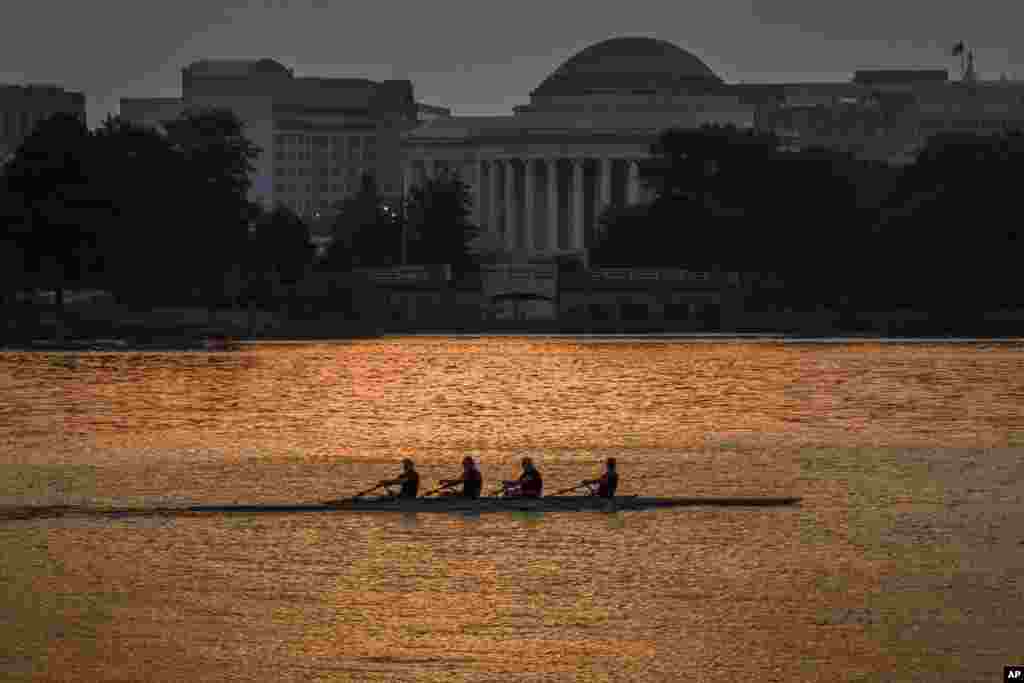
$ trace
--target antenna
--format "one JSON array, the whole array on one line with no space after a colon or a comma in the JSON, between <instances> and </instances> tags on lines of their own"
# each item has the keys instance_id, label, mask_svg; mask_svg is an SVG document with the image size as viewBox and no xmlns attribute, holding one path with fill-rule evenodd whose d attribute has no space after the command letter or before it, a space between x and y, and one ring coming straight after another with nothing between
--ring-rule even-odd
<instances>
[{"instance_id":1,"label":"antenna","mask_svg":"<svg viewBox=\"0 0 1024 683\"><path fill-rule=\"evenodd\" d=\"M976 73L974 63L974 55L973 50L967 50L967 65L964 74L964 80L973 84L976 80Z\"/></svg>"}]
</instances>

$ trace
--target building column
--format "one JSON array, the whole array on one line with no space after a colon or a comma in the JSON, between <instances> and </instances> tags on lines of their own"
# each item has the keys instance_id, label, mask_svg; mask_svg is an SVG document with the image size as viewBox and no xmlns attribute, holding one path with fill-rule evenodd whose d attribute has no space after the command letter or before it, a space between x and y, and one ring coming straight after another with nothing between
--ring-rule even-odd
<instances>
[{"instance_id":1,"label":"building column","mask_svg":"<svg viewBox=\"0 0 1024 683\"><path fill-rule=\"evenodd\" d=\"M516 234L517 228L517 222L515 194L515 168L513 159L508 159L503 162L505 166L505 240L506 248L513 251L517 246Z\"/></svg>"},{"instance_id":2,"label":"building column","mask_svg":"<svg viewBox=\"0 0 1024 683\"><path fill-rule=\"evenodd\" d=\"M631 205L637 203L639 199L639 163L635 160L628 160L627 199L627 204Z\"/></svg>"},{"instance_id":3,"label":"building column","mask_svg":"<svg viewBox=\"0 0 1024 683\"><path fill-rule=\"evenodd\" d=\"M403 190L402 195L407 198L410 196L412 188L414 184L414 174L413 161L408 159L403 166Z\"/></svg>"},{"instance_id":4,"label":"building column","mask_svg":"<svg viewBox=\"0 0 1024 683\"><path fill-rule=\"evenodd\" d=\"M535 189L534 160L530 158L524 158L523 162L524 172L524 249L531 255L534 251L534 224L535 202Z\"/></svg>"},{"instance_id":5,"label":"building column","mask_svg":"<svg viewBox=\"0 0 1024 683\"><path fill-rule=\"evenodd\" d=\"M599 183L599 198L595 215L595 224L593 234L598 237L601 231L600 216L611 205L612 191L612 178L613 166L612 159L605 157L600 159Z\"/></svg>"},{"instance_id":6,"label":"building column","mask_svg":"<svg viewBox=\"0 0 1024 683\"><path fill-rule=\"evenodd\" d=\"M600 160L600 191L599 195L600 199L599 211L603 211L611 204L612 190L612 176L613 168L612 159L606 157Z\"/></svg>"},{"instance_id":7,"label":"building column","mask_svg":"<svg viewBox=\"0 0 1024 683\"><path fill-rule=\"evenodd\" d=\"M484 164L483 160L478 159L472 163L473 173L473 205L472 220L474 224L479 227L484 217L483 199L484 197Z\"/></svg>"},{"instance_id":8,"label":"building column","mask_svg":"<svg viewBox=\"0 0 1024 683\"><path fill-rule=\"evenodd\" d=\"M553 254L558 248L558 211L559 207L558 186L558 159L546 159L547 181L547 251Z\"/></svg>"},{"instance_id":9,"label":"building column","mask_svg":"<svg viewBox=\"0 0 1024 683\"><path fill-rule=\"evenodd\" d=\"M488 163L489 176L488 219L488 230L494 237L500 237L499 220L498 214L499 206L499 179L498 174L499 162L497 160L491 159Z\"/></svg>"},{"instance_id":10,"label":"building column","mask_svg":"<svg viewBox=\"0 0 1024 683\"><path fill-rule=\"evenodd\" d=\"M583 186L584 176L584 159L577 158L572 160L573 168L573 185L572 189L573 207L570 239L569 250L579 250L583 248L584 234L584 199L585 195Z\"/></svg>"}]
</instances>

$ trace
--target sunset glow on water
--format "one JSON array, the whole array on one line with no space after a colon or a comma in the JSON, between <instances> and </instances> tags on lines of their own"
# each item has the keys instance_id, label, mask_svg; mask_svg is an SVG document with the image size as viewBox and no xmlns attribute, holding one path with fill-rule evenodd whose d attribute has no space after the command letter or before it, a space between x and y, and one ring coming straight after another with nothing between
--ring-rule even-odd
<instances>
[{"instance_id":1,"label":"sunset glow on water","mask_svg":"<svg viewBox=\"0 0 1024 683\"><path fill-rule=\"evenodd\" d=\"M3 353L0 363L0 507L312 502L353 494L397 473L401 457L414 457L426 488L457 474L463 454L479 457L486 491L516 474L521 456L535 458L550 492L597 475L604 457L618 457L621 493L666 496L799 495L804 503L796 508L692 508L638 512L462 515L358 513L111 518L86 515L1 520L0 669L23 681L277 681L732 680L754 669L757 681L988 680L1019 659L1024 619L1024 372L1024 347L1014 344L845 344L415 337L341 343L254 344L236 353Z\"/></svg>"}]
</instances>

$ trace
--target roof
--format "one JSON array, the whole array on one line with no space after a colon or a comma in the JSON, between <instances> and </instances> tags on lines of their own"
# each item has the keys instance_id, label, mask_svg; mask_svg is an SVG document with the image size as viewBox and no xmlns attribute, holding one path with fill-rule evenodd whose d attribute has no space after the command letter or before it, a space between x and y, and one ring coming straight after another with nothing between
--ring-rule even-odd
<instances>
[{"instance_id":1,"label":"roof","mask_svg":"<svg viewBox=\"0 0 1024 683\"><path fill-rule=\"evenodd\" d=\"M718 84L722 81L703 61L691 53L667 41L646 37L619 37L597 43L579 52L565 62L540 84L532 95L574 95L605 91L672 90L698 85Z\"/></svg>"},{"instance_id":2,"label":"roof","mask_svg":"<svg viewBox=\"0 0 1024 683\"><path fill-rule=\"evenodd\" d=\"M291 70L275 60L267 58L260 59L204 59L193 62L184 69L194 76L219 77L245 77L258 73L274 73L291 74Z\"/></svg>"},{"instance_id":3,"label":"roof","mask_svg":"<svg viewBox=\"0 0 1024 683\"><path fill-rule=\"evenodd\" d=\"M920 82L948 82L948 71L944 69L876 69L874 70L857 70L854 75L853 82L865 85L873 84L902 84Z\"/></svg>"}]
</instances>

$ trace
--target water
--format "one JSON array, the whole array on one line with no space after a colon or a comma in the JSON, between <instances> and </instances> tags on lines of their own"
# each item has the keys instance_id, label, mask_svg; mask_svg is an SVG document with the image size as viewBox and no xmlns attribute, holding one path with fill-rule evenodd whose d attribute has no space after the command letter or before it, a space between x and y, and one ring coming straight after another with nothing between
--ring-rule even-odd
<instances>
[{"instance_id":1,"label":"water","mask_svg":"<svg viewBox=\"0 0 1024 683\"><path fill-rule=\"evenodd\" d=\"M413 337L331 344L256 344L236 353L0 353L0 506L111 505L302 502L338 498L397 472L400 457L415 456L426 486L457 472L463 453L479 455L487 486L516 474L518 458L530 454L540 463L549 492L596 474L603 457L619 457L622 493L662 495L801 495L801 508L693 508L610 514L479 515L317 514L117 518L84 515L0 520L0 679L20 681L727 681L944 680L996 680L1005 664L1024 661L1024 512L1020 484L1024 476L1024 346L1012 343L786 343L775 341Z\"/></svg>"}]
</instances>

